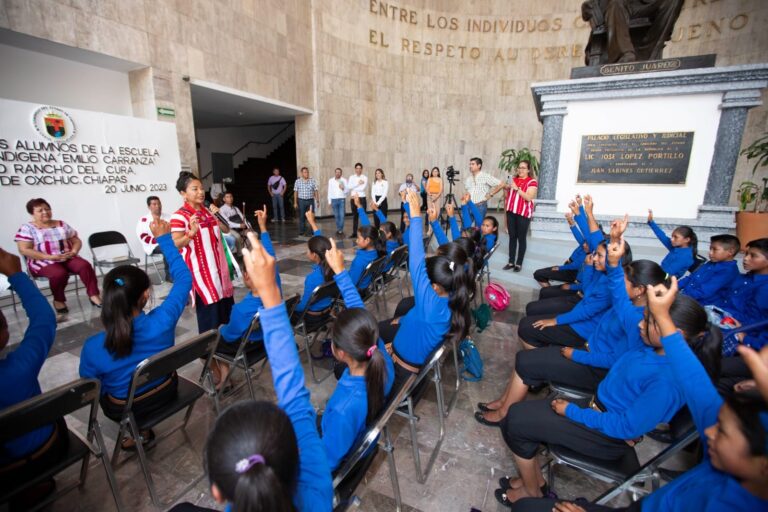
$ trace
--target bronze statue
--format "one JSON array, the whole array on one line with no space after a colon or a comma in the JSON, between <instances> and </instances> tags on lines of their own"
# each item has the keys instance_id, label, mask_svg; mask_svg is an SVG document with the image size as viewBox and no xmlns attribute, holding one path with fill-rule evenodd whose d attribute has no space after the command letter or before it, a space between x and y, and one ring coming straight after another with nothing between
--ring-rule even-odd
<instances>
[{"instance_id":1,"label":"bronze statue","mask_svg":"<svg viewBox=\"0 0 768 512\"><path fill-rule=\"evenodd\" d=\"M592 29L589 41L585 50L585 61L588 66L611 63L644 61L661 59L664 46L671 36L676 21L680 14L683 0L585 0L582 5L582 18L590 23Z\"/></svg>"}]
</instances>

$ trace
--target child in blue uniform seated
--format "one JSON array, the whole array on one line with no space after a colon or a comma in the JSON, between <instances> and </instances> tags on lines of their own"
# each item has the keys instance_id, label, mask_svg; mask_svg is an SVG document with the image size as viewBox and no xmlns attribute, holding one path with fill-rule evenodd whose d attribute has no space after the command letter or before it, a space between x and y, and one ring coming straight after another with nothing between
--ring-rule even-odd
<instances>
[{"instance_id":1,"label":"child in blue uniform seated","mask_svg":"<svg viewBox=\"0 0 768 512\"><path fill-rule=\"evenodd\" d=\"M277 404L261 401L241 401L231 406L221 414L208 437L204 451L206 472L211 484L211 494L216 501L227 505L227 510L244 511L308 511L331 512L333 492L330 470L316 426L316 419L288 317L275 276L275 260L263 247L253 233L248 233L252 249L244 249L243 254L252 292L261 298L263 306L259 311L264 333L264 343L270 363ZM171 510L205 510L185 502Z\"/></svg>"},{"instance_id":2,"label":"child in blue uniform seated","mask_svg":"<svg viewBox=\"0 0 768 512\"><path fill-rule=\"evenodd\" d=\"M709 261L699 267L691 274L679 280L679 287L681 292L695 299L702 305L711 305L720 302L724 297L732 282L738 279L740 275L737 263L734 259L740 250L741 244L738 238L732 235L724 234L710 237Z\"/></svg>"},{"instance_id":3,"label":"child in blue uniform seated","mask_svg":"<svg viewBox=\"0 0 768 512\"><path fill-rule=\"evenodd\" d=\"M506 505L521 498L542 496L541 487L545 484L536 459L540 443L562 446L581 454L608 461L620 460L638 442L639 438L663 422L669 422L685 402L682 388L676 381L671 361L665 355L658 322L652 315L638 325L647 348L625 352L612 366L591 400L577 400L572 403L562 399L525 401L512 405L501 427L504 440L513 452L520 478L508 482L508 489L501 488L496 491L497 500ZM722 340L719 329L708 324L706 312L694 299L679 295L671 306L670 313L686 342L695 347L699 357L711 373L710 378L716 374L719 360L719 345Z\"/></svg>"},{"instance_id":4,"label":"child in blue uniform seated","mask_svg":"<svg viewBox=\"0 0 768 512\"><path fill-rule=\"evenodd\" d=\"M393 357L395 363L395 391L413 373L417 373L432 351L445 339L449 342L463 339L467 334L470 324L469 301L473 279L463 264L450 260L444 256L434 256L425 260L422 238L422 219L414 216L411 220L409 248L409 266L414 289L413 307L408 310L398 307L395 318L379 323L379 332L385 343L392 343ZM407 197L411 211L419 211L418 196L412 192Z\"/></svg>"},{"instance_id":5,"label":"child in blue uniform seated","mask_svg":"<svg viewBox=\"0 0 768 512\"><path fill-rule=\"evenodd\" d=\"M768 399L768 389L763 389L763 400L729 400L724 402L715 389L706 370L697 359L680 331L680 325L670 312L677 291L674 281L669 290L659 287L648 292L649 307L662 337L661 341L677 387L681 389L687 406L690 411L704 447L704 459L698 465L630 507L644 512L693 511L715 512L719 511L748 512L768 510L768 414L765 410ZM618 509L590 504L576 504L548 499L523 499L513 504L514 512L549 512L553 510L568 512L605 512ZM756 372L768 373L768 368L757 353L749 353L750 349L742 348L745 356L750 356Z\"/></svg>"},{"instance_id":6,"label":"child in blue uniform seated","mask_svg":"<svg viewBox=\"0 0 768 512\"><path fill-rule=\"evenodd\" d=\"M393 222L387 221L385 217L374 201L371 204L376 216L380 220L379 229L385 240L386 255L391 256L392 252L403 245L403 238L400 231ZM383 270L384 272L389 271L392 267L393 263L389 258ZM364 226L368 224L366 217ZM361 223L363 218L361 217Z\"/></svg>"},{"instance_id":7,"label":"child in blue uniform seated","mask_svg":"<svg viewBox=\"0 0 768 512\"><path fill-rule=\"evenodd\" d=\"M679 278L683 277L688 270L694 263L697 252L697 246L698 240L696 235L692 228L688 226L679 226L673 230L671 237L668 237L654 221L652 209L649 209L647 221L654 233L664 246L670 251L660 263L663 269L672 276Z\"/></svg>"},{"instance_id":8,"label":"child in blue uniform seated","mask_svg":"<svg viewBox=\"0 0 768 512\"><path fill-rule=\"evenodd\" d=\"M325 252L331 248L331 243L327 237L323 236L316 223L314 213L311 209L306 212L305 217L310 225L314 235L307 243L307 258L313 263L312 272L305 277L304 288L300 301L295 308L291 320L292 324L296 324L309 304L310 299L315 288L333 279L333 273L325 260ZM305 324L309 329L325 320L330 313L332 304L332 298L326 298L315 303L307 312L304 318Z\"/></svg>"},{"instance_id":9,"label":"child in blue uniform seated","mask_svg":"<svg viewBox=\"0 0 768 512\"><path fill-rule=\"evenodd\" d=\"M338 314L331 331L333 356L346 366L333 393L329 399L321 423L323 444L331 471L337 470L344 458L380 412L391 389L394 377L393 363L378 335L378 325L373 315L364 308L364 304L348 273L344 268L344 256L332 240L333 248L326 253L326 260L335 273L334 278L341 292L346 309Z\"/></svg>"},{"instance_id":10,"label":"child in blue uniform seated","mask_svg":"<svg viewBox=\"0 0 768 512\"><path fill-rule=\"evenodd\" d=\"M357 249L353 260L350 266L349 273L352 280L359 289L365 289L370 283L370 277L360 281L366 268L369 264L378 258L386 255L386 242L378 229L369 224L365 211L361 206L360 198L355 195L352 199L356 204L361 225L358 229L356 241Z\"/></svg>"},{"instance_id":11,"label":"child in blue uniform seated","mask_svg":"<svg viewBox=\"0 0 768 512\"><path fill-rule=\"evenodd\" d=\"M6 276L15 293L19 295L29 322L23 338L15 350L6 352L0 363L0 409L5 409L41 394L38 375L54 342L56 330L56 317L52 308L28 275L22 271L20 258L0 249L0 273ZM0 489L3 494L38 475L42 470L46 470L65 455L68 447L68 438L66 424L62 418L58 421L0 445ZM48 496L56 487L51 479L29 489L25 495L11 501L10 510L27 510ZM8 344L10 334L5 316L0 312L0 351Z\"/></svg>"},{"instance_id":12,"label":"child in blue uniform seated","mask_svg":"<svg viewBox=\"0 0 768 512\"><path fill-rule=\"evenodd\" d=\"M646 302L646 288L668 282L665 273L658 264L649 260L637 260L622 268L620 264L623 253L622 244L612 243L609 249L609 259L608 272L612 303L612 310L604 315L588 342L588 350L579 350L569 347L560 347L556 345L518 352L515 361L515 370L504 393L499 399L486 403L479 403L475 417L482 425L497 426L505 416L510 406L525 399L530 387L550 383L563 385L594 393L615 361L626 352L644 347L637 325L642 320Z\"/></svg>"},{"instance_id":13,"label":"child in blue uniform seated","mask_svg":"<svg viewBox=\"0 0 768 512\"><path fill-rule=\"evenodd\" d=\"M563 265L560 265L538 269L533 274L534 278L540 285L542 289L551 287L550 280L559 281L565 283L572 283L576 281L578 271L580 270L586 255L586 241L575 221L571 212L567 212L565 215L566 220L573 235L577 242L577 246ZM540 292L540 298L544 298ZM566 287L564 291L569 290Z\"/></svg>"},{"instance_id":14,"label":"child in blue uniform seated","mask_svg":"<svg viewBox=\"0 0 768 512\"><path fill-rule=\"evenodd\" d=\"M192 276L174 244L170 232L170 225L162 220L156 220L149 226L169 266L173 282L172 289L161 305L147 313L142 312L151 295L151 283L146 273L136 266L118 266L105 275L103 285L103 308L100 317L106 331L90 337L84 344L80 357L79 373L82 378L98 378L101 382L101 407L107 417L115 421L120 421L130 389L131 378L138 363L174 345L176 325L185 308L192 285ZM175 398L177 380L175 374L149 383L137 389L133 404L134 414L149 414ZM121 441L123 449L135 449L134 439L127 437ZM144 443L150 443L154 437L152 430L140 432Z\"/></svg>"}]
</instances>

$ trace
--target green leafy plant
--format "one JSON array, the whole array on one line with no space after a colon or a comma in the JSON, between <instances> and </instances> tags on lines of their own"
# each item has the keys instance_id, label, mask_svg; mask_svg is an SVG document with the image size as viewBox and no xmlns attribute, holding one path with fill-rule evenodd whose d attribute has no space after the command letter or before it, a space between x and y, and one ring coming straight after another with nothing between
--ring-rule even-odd
<instances>
[{"instance_id":1,"label":"green leafy plant","mask_svg":"<svg viewBox=\"0 0 768 512\"><path fill-rule=\"evenodd\" d=\"M750 181L745 181L741 183L737 191L741 211L746 211L750 204L754 202L754 207L752 211L757 212L761 203L765 201L768 208L768 178L762 178L763 184L762 191L757 183ZM747 147L740 152L740 154L746 156L747 160L756 160L752 170L752 175L754 176L758 168L768 166L768 132L766 132Z\"/></svg>"},{"instance_id":2,"label":"green leafy plant","mask_svg":"<svg viewBox=\"0 0 768 512\"><path fill-rule=\"evenodd\" d=\"M509 173L513 173L515 172L520 161L525 160L530 161L532 174L533 176L537 176L539 171L539 160L533 153L533 151L526 147L518 149L510 149L504 150L501 154L501 158L499 162L499 168Z\"/></svg>"}]
</instances>

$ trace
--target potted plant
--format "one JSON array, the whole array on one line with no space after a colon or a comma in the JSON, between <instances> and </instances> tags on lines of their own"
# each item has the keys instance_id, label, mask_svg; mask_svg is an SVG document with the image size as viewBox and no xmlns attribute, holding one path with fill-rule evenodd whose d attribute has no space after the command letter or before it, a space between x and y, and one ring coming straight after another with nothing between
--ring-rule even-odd
<instances>
[{"instance_id":1,"label":"potted plant","mask_svg":"<svg viewBox=\"0 0 768 512\"><path fill-rule=\"evenodd\" d=\"M520 161L525 160L529 160L532 173L532 176L537 176L539 169L539 160L528 147L524 147L520 149L508 149L503 151L499 163L499 168L509 173L513 173L516 169Z\"/></svg>"},{"instance_id":2,"label":"potted plant","mask_svg":"<svg viewBox=\"0 0 768 512\"><path fill-rule=\"evenodd\" d=\"M743 181L737 190L740 210L736 215L736 225L737 235L742 243L743 250L749 241L761 238L768 237L768 178L763 177L762 182L762 187L753 181ZM759 167L763 168L768 165L768 131L741 152L749 160L756 160L752 170L753 177ZM751 204L755 205L750 209ZM763 206L762 212L760 206Z\"/></svg>"}]
</instances>

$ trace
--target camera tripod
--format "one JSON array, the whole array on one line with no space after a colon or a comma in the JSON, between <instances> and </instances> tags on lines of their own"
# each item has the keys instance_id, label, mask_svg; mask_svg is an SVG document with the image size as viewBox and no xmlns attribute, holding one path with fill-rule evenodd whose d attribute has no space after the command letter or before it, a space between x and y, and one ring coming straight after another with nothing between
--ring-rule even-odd
<instances>
[{"instance_id":1,"label":"camera tripod","mask_svg":"<svg viewBox=\"0 0 768 512\"><path fill-rule=\"evenodd\" d=\"M449 190L444 199L440 209L438 213L440 218L440 224L446 234L450 232L450 225L448 216L443 214L445 207L449 203L453 205L455 211L459 211L460 209L458 204L452 191L455 181L454 179L448 178Z\"/></svg>"}]
</instances>

